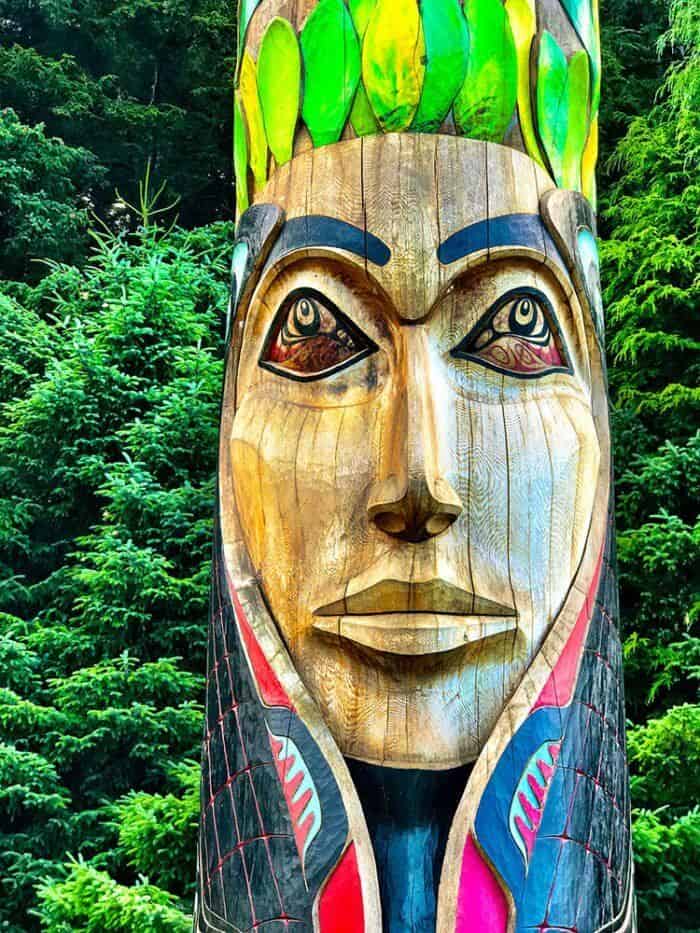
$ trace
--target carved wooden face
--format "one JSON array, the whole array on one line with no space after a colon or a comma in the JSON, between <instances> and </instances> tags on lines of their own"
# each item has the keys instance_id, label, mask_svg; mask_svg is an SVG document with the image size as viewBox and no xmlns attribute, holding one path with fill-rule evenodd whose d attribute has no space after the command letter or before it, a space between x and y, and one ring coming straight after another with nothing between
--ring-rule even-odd
<instances>
[{"instance_id":1,"label":"carved wooden face","mask_svg":"<svg viewBox=\"0 0 700 933\"><path fill-rule=\"evenodd\" d=\"M446 768L473 760L548 632L573 583L586 548L601 548L588 534L607 461L604 385L593 321L540 214L541 199L552 184L526 156L502 147L455 138L403 136L349 142L303 154L279 171L260 199L283 207L287 220L266 262L246 312L237 373L228 373L227 397L236 414L225 422L223 469L230 469L232 484L222 483L222 512L236 508L253 570L300 674L345 755L395 766ZM559 230L560 243L576 256L577 244Z\"/></svg>"}]
</instances>

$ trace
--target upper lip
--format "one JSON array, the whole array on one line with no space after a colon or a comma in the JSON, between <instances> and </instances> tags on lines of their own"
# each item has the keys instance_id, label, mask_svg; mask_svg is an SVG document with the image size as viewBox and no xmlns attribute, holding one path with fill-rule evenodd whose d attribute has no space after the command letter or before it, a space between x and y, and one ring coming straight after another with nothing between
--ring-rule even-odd
<instances>
[{"instance_id":1,"label":"upper lip","mask_svg":"<svg viewBox=\"0 0 700 933\"><path fill-rule=\"evenodd\" d=\"M384 579L318 608L315 612L314 628L322 632L339 636L361 645L392 654L423 655L451 650L467 643L512 630L517 626L517 613L514 606L500 603L473 593L441 578L434 578L423 582Z\"/></svg>"},{"instance_id":2,"label":"upper lip","mask_svg":"<svg viewBox=\"0 0 700 933\"><path fill-rule=\"evenodd\" d=\"M357 592L349 594L324 606L319 607L314 614L318 616L359 615L370 615L382 613L435 613L459 616L477 615L482 616L508 617L515 615L515 607L501 604L470 592L441 578L434 578L423 582L404 581L393 579L384 579Z\"/></svg>"}]
</instances>

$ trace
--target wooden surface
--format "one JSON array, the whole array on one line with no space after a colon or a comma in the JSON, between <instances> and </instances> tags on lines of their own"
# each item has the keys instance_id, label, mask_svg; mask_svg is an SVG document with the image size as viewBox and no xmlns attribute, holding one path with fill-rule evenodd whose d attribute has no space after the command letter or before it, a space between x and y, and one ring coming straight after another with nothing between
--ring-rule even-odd
<instances>
[{"instance_id":1,"label":"wooden surface","mask_svg":"<svg viewBox=\"0 0 700 933\"><path fill-rule=\"evenodd\" d=\"M303 248L265 269L246 318L238 385L241 402L230 436L232 479L253 564L301 675L318 700L343 753L391 766L450 767L474 759L560 608L584 549L596 492L601 444L591 411L590 362L581 305L573 299L565 267L546 252L544 226L532 242L486 246L446 267L436 259L439 245L461 229L512 213L538 215L538 194L552 185L530 159L505 147L462 140L400 134L342 143L332 149L311 150L278 171L261 199L279 204L287 218L329 214L370 232L390 247L391 259L383 268L335 247ZM284 295L301 287L317 287L379 347L379 351L329 378L300 383L260 368L257 361ZM551 302L574 371L527 380L449 358L450 352L504 292L521 287L539 289ZM385 580L400 588L441 579L493 607L494 619L475 609L468 624L451 621L449 602L436 603L418 619L411 611L401 620L357 614L332 616L325 607ZM494 182L482 203L453 201L438 217L439 194L461 178L482 178L485 170ZM389 515L403 521L432 519L438 532L415 544L390 531ZM420 654L431 644L465 644L461 653ZM368 662L362 649L379 647L385 631L389 650ZM362 610L379 612L387 595Z\"/></svg>"},{"instance_id":2,"label":"wooden surface","mask_svg":"<svg viewBox=\"0 0 700 933\"><path fill-rule=\"evenodd\" d=\"M203 766L196 930L313 930L317 933L514 933L527 929L609 933L634 930L627 773L610 494L610 444L594 210L600 63L596 0L241 0L235 107L238 228L233 257L232 308L220 434L218 511Z\"/></svg>"},{"instance_id":3,"label":"wooden surface","mask_svg":"<svg viewBox=\"0 0 700 933\"><path fill-rule=\"evenodd\" d=\"M609 448L606 389L580 232L593 218L580 196L555 190L547 174L525 155L503 146L453 137L392 134L308 150L277 170L258 200L280 211L263 217L269 234L252 247L260 258L249 265L234 328L224 398L220 459L220 516L225 562L234 589L242 595L257 642L335 774L361 881L364 931L382 930L377 869L359 798L342 755L384 768L438 770L475 763L454 819L442 868L436 930L457 930L464 879L462 854L474 836L480 801L498 775L497 767L525 727L584 610L608 527ZM494 330L504 296L523 293L538 298L560 366L526 372L499 369L469 337L486 329L491 343L513 347ZM285 327L295 340L310 311L298 308L299 296L316 296L322 333L351 332L339 356L319 354L328 376L310 351L300 355L280 337ZM445 197L469 181L472 199ZM506 911L514 922L516 902L506 894Z\"/></svg>"}]
</instances>

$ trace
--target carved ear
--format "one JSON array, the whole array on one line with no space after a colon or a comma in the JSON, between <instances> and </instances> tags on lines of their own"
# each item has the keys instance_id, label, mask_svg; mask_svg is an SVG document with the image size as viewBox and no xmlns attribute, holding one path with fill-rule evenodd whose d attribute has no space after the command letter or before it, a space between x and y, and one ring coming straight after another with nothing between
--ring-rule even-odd
<instances>
[{"instance_id":1,"label":"carved ear","mask_svg":"<svg viewBox=\"0 0 700 933\"><path fill-rule=\"evenodd\" d=\"M602 346L604 340L604 325L598 254L595 235L596 231L595 215L588 201L579 193L568 190L553 189L546 192L540 200L540 212L547 228L568 267L579 295L591 315L597 336Z\"/></svg>"},{"instance_id":2,"label":"carved ear","mask_svg":"<svg viewBox=\"0 0 700 933\"><path fill-rule=\"evenodd\" d=\"M238 315L238 308L245 308L258 280L262 268L284 222L284 212L278 206L270 204L253 205L244 212L239 221L233 250L232 265L231 294L226 326L226 341L230 338L232 321L236 321L236 327L242 327L243 320Z\"/></svg>"}]
</instances>

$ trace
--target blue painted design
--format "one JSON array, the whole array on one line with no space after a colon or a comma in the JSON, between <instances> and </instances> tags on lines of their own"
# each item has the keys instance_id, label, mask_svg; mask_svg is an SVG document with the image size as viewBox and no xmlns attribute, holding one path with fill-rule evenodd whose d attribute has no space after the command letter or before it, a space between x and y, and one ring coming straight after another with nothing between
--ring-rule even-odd
<instances>
[{"instance_id":1,"label":"blue painted design","mask_svg":"<svg viewBox=\"0 0 700 933\"><path fill-rule=\"evenodd\" d=\"M543 254L557 256L558 252L538 214L517 213L483 220L466 227L447 238L439 247L437 253L440 263L447 265L478 251L510 246L534 249Z\"/></svg>"},{"instance_id":2,"label":"blue painted design","mask_svg":"<svg viewBox=\"0 0 700 933\"><path fill-rule=\"evenodd\" d=\"M316 798L311 805L318 813L318 824L312 830L306 840L304 855L304 873L309 889L317 889L327 876L330 868L337 862L345 845L348 831L347 817L337 783L329 765L301 718L295 713L286 708L276 707L263 710L268 730L292 748L298 750ZM287 781L293 776L288 773Z\"/></svg>"},{"instance_id":3,"label":"blue painted design","mask_svg":"<svg viewBox=\"0 0 700 933\"><path fill-rule=\"evenodd\" d=\"M498 763L482 797L475 821L475 828L480 845L506 883L517 905L523 893L527 874L527 866L519 846L510 830L511 806L517 791L519 781L533 756L544 743L561 741L567 710L552 707L538 709L528 717L514 736ZM566 801L549 793L546 812L551 808L555 810L566 806Z\"/></svg>"},{"instance_id":4,"label":"blue painted design","mask_svg":"<svg viewBox=\"0 0 700 933\"><path fill-rule=\"evenodd\" d=\"M515 908L514 933L535 933L540 930L577 930L583 933L629 933L633 901L629 823L630 805L624 742L624 706L622 700L620 644L615 622L617 600L609 537L599 587L571 703L564 707L545 707L535 710L516 732L498 762L480 802L474 826L480 844L513 897ZM536 834L530 833L530 857L526 861L511 831L512 801L524 774L544 741L560 736L561 745L540 817Z\"/></svg>"},{"instance_id":5,"label":"blue painted design","mask_svg":"<svg viewBox=\"0 0 700 933\"><path fill-rule=\"evenodd\" d=\"M379 266L387 265L391 257L391 251L381 239L362 229L339 219L323 215L309 215L288 220L284 226L270 256L269 262L273 262L297 249L326 246L341 249L355 254Z\"/></svg>"},{"instance_id":6,"label":"blue painted design","mask_svg":"<svg viewBox=\"0 0 700 933\"><path fill-rule=\"evenodd\" d=\"M446 842L451 824L469 772L469 766L441 771L387 768L348 759L349 768L363 807L376 858L382 906L382 928L385 933L435 933L437 894Z\"/></svg>"}]
</instances>

